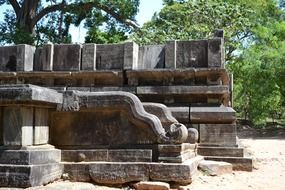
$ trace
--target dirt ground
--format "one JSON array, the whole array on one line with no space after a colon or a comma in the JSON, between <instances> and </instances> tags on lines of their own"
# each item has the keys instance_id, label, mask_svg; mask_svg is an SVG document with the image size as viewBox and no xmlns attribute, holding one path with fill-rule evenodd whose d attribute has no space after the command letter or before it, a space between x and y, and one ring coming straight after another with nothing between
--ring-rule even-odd
<instances>
[{"instance_id":1,"label":"dirt ground","mask_svg":"<svg viewBox=\"0 0 285 190\"><path fill-rule=\"evenodd\" d=\"M276 131L268 133L269 132L243 130L243 133L239 133L240 138L239 141L240 145L245 147L246 155L254 158L254 169L252 172L234 171L233 173L220 176L212 176L204 175L201 171L195 176L193 182L189 187L189 190L265 190L285 190L285 132L284 130L276 132ZM65 181L61 181L50 184L44 187L28 188L31 190L36 190L40 189L45 190L88 190L90 189L113 190L118 188L113 188L98 186L88 183L73 183Z\"/></svg>"}]
</instances>

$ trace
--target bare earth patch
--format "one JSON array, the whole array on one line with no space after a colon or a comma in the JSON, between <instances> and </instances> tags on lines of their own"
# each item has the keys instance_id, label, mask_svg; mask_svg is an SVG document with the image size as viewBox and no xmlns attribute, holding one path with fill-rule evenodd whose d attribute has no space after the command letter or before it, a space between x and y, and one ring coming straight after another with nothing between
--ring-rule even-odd
<instances>
[{"instance_id":1,"label":"bare earth patch","mask_svg":"<svg viewBox=\"0 0 285 190\"><path fill-rule=\"evenodd\" d=\"M213 177L205 175L201 172L194 178L193 183L189 186L191 190L202 190L206 189L217 190L269 190L284 190L285 184L285 138L273 139L275 138L264 138L262 139L240 139L240 143L246 148L247 155L254 158L254 170L251 172L234 171L232 174L226 174L221 176L217 176Z\"/></svg>"}]
</instances>

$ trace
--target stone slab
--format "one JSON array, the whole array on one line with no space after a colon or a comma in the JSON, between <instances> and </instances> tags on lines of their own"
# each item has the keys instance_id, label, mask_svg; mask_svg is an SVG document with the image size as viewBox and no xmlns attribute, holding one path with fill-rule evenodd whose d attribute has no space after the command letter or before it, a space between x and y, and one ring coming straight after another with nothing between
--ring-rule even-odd
<instances>
[{"instance_id":1,"label":"stone slab","mask_svg":"<svg viewBox=\"0 0 285 190\"><path fill-rule=\"evenodd\" d=\"M138 69L150 69L165 68L165 46L163 45L150 45L146 46L143 46L139 47L139 54L138 65Z\"/></svg>"},{"instance_id":2,"label":"stone slab","mask_svg":"<svg viewBox=\"0 0 285 190\"><path fill-rule=\"evenodd\" d=\"M204 160L200 162L198 168L207 174L213 176L227 174L232 173L232 168L233 168L232 164L226 162L218 161L206 160Z\"/></svg>"},{"instance_id":3,"label":"stone slab","mask_svg":"<svg viewBox=\"0 0 285 190\"><path fill-rule=\"evenodd\" d=\"M165 68L169 68L176 69L176 42L175 40L173 41L168 41L165 46Z\"/></svg>"},{"instance_id":4,"label":"stone slab","mask_svg":"<svg viewBox=\"0 0 285 190\"><path fill-rule=\"evenodd\" d=\"M26 84L20 85L0 85L0 104L2 104L6 102L29 101L36 101L54 104L58 104L62 103L62 94L59 93L54 90L33 85Z\"/></svg>"},{"instance_id":5,"label":"stone slab","mask_svg":"<svg viewBox=\"0 0 285 190\"><path fill-rule=\"evenodd\" d=\"M124 70L137 69L138 69L139 50L139 46L136 43L132 42L128 42L124 44Z\"/></svg>"},{"instance_id":6,"label":"stone slab","mask_svg":"<svg viewBox=\"0 0 285 190\"><path fill-rule=\"evenodd\" d=\"M224 52L223 46L224 48L224 42L223 38L215 38L213 39L209 39L208 42L208 67L211 68L224 68L224 60L225 60L224 56Z\"/></svg>"},{"instance_id":7,"label":"stone slab","mask_svg":"<svg viewBox=\"0 0 285 190\"><path fill-rule=\"evenodd\" d=\"M236 118L235 117L235 111L230 107L221 106L219 107L169 107L173 115L179 122L186 123L210 123L215 124L213 123L221 124L226 123L230 124L234 122L235 122Z\"/></svg>"},{"instance_id":8,"label":"stone slab","mask_svg":"<svg viewBox=\"0 0 285 190\"><path fill-rule=\"evenodd\" d=\"M82 57L81 70L89 70L91 71L96 70L96 44L91 43L89 44L83 44L82 51Z\"/></svg>"},{"instance_id":9,"label":"stone slab","mask_svg":"<svg viewBox=\"0 0 285 190\"><path fill-rule=\"evenodd\" d=\"M77 44L55 44L53 50L54 48L53 61L53 71L76 71L80 70L81 56L81 45Z\"/></svg>"},{"instance_id":10,"label":"stone slab","mask_svg":"<svg viewBox=\"0 0 285 190\"><path fill-rule=\"evenodd\" d=\"M204 145L223 146L237 146L237 142L236 140L237 136L236 129L236 125L234 124L200 124L199 131L199 141L200 145Z\"/></svg>"},{"instance_id":11,"label":"stone slab","mask_svg":"<svg viewBox=\"0 0 285 190\"><path fill-rule=\"evenodd\" d=\"M6 165L0 164L0 186L3 187L18 187L25 188L33 186L38 186L46 184L60 178L62 174L62 169L63 169L62 165L57 163L52 163L54 164L32 165L28 166L22 165Z\"/></svg>"},{"instance_id":12,"label":"stone slab","mask_svg":"<svg viewBox=\"0 0 285 190\"><path fill-rule=\"evenodd\" d=\"M243 148L233 147L208 147L198 146L198 154L204 156L217 156L234 157L243 157L244 155L244 150Z\"/></svg>"},{"instance_id":13,"label":"stone slab","mask_svg":"<svg viewBox=\"0 0 285 190\"><path fill-rule=\"evenodd\" d=\"M194 158L190 159L183 163L174 163L136 162L78 162L80 163L63 162L64 166L64 173L70 177L70 180L83 181L89 181L91 176L92 180L97 183L102 184L116 185L130 182L145 181L150 181L148 180L156 181L175 182L181 184L187 184L191 183L193 176L197 170L198 164L203 158L199 156Z\"/></svg>"},{"instance_id":14,"label":"stone slab","mask_svg":"<svg viewBox=\"0 0 285 190\"><path fill-rule=\"evenodd\" d=\"M16 150L0 149L0 164L4 164L23 165L33 165L44 164L57 163L61 161L61 151L57 149L47 149L21 150Z\"/></svg>"},{"instance_id":15,"label":"stone slab","mask_svg":"<svg viewBox=\"0 0 285 190\"><path fill-rule=\"evenodd\" d=\"M42 58L42 52L43 48L41 47L37 47L39 48L36 48L34 56L34 58L33 71L42 71L43 67Z\"/></svg>"},{"instance_id":16,"label":"stone slab","mask_svg":"<svg viewBox=\"0 0 285 190\"><path fill-rule=\"evenodd\" d=\"M54 50L54 45L52 44L45 44L42 48L41 60L42 66L42 71L52 71L53 69ZM66 54L62 56L67 56Z\"/></svg>"},{"instance_id":17,"label":"stone slab","mask_svg":"<svg viewBox=\"0 0 285 190\"><path fill-rule=\"evenodd\" d=\"M0 47L0 70L3 71L32 71L33 69L33 63L34 59L35 47L29 45L23 44L19 45L11 46L4 46Z\"/></svg>"},{"instance_id":18,"label":"stone slab","mask_svg":"<svg viewBox=\"0 0 285 190\"><path fill-rule=\"evenodd\" d=\"M96 70L123 70L124 66L124 51L125 45L123 44L97 44L96 49Z\"/></svg>"},{"instance_id":19,"label":"stone slab","mask_svg":"<svg viewBox=\"0 0 285 190\"><path fill-rule=\"evenodd\" d=\"M34 113L34 132L33 144L36 145L47 144L49 140L49 125L48 127L49 122L48 118L49 114L49 110L47 109L39 108L35 108Z\"/></svg>"},{"instance_id":20,"label":"stone slab","mask_svg":"<svg viewBox=\"0 0 285 190\"><path fill-rule=\"evenodd\" d=\"M137 94L142 95L146 94L151 95L163 94L166 95L176 94L180 95L197 95L204 94L202 95L213 94L228 94L229 92L229 88L228 86L224 86L220 85L222 86L141 86L137 87Z\"/></svg>"},{"instance_id":21,"label":"stone slab","mask_svg":"<svg viewBox=\"0 0 285 190\"><path fill-rule=\"evenodd\" d=\"M194 150L196 149L196 145L194 144L187 143L184 143L180 144L159 144L158 147L158 151L161 153L180 153L185 151Z\"/></svg>"},{"instance_id":22,"label":"stone slab","mask_svg":"<svg viewBox=\"0 0 285 190\"><path fill-rule=\"evenodd\" d=\"M136 183L134 186L136 190L168 190L170 189L170 185L169 184L164 182L148 181L143 181Z\"/></svg>"},{"instance_id":23,"label":"stone slab","mask_svg":"<svg viewBox=\"0 0 285 190\"><path fill-rule=\"evenodd\" d=\"M89 162L99 161L116 162L151 162L152 160L152 150L150 149L113 149L115 150L107 149L88 149L84 150L62 150L62 161L67 162L78 162L82 161Z\"/></svg>"},{"instance_id":24,"label":"stone slab","mask_svg":"<svg viewBox=\"0 0 285 190\"><path fill-rule=\"evenodd\" d=\"M223 161L226 162L231 163L233 167L233 170L250 171L254 170L253 169L253 162L252 158L244 157L228 157L210 156L204 156L205 160Z\"/></svg>"},{"instance_id":25,"label":"stone slab","mask_svg":"<svg viewBox=\"0 0 285 190\"><path fill-rule=\"evenodd\" d=\"M31 107L24 107L14 106L12 107L5 107L1 110L3 110L2 124L3 130L3 145L8 146L28 146L33 144L33 108Z\"/></svg>"},{"instance_id":26,"label":"stone slab","mask_svg":"<svg viewBox=\"0 0 285 190\"><path fill-rule=\"evenodd\" d=\"M185 161L195 157L197 155L196 152L192 151L190 151L182 153L178 156L174 156L170 154L168 155L161 155L158 157L158 161L160 162L173 163L181 163L185 162Z\"/></svg>"},{"instance_id":27,"label":"stone slab","mask_svg":"<svg viewBox=\"0 0 285 190\"><path fill-rule=\"evenodd\" d=\"M194 40L192 41L176 41L176 68L187 68L191 67L198 68L207 68L208 66L208 40Z\"/></svg>"}]
</instances>

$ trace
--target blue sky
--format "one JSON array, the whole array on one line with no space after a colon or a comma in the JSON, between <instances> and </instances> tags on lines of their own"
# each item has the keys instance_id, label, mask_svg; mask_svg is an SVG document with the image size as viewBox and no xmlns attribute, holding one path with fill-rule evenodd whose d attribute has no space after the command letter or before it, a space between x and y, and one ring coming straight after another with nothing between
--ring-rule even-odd
<instances>
[{"instance_id":1,"label":"blue sky","mask_svg":"<svg viewBox=\"0 0 285 190\"><path fill-rule=\"evenodd\" d=\"M159 11L162 7L162 0L140 0L140 4L138 16L137 14L136 18L137 20L139 25L143 25L143 23L149 21L155 12L159 12ZM77 28L76 27L72 27L70 28L70 32L72 36L72 41L75 43L83 43L86 33L86 29L83 28L83 24L81 24L81 26ZM10 6L2 5L0 8L0 19L2 22L3 18L3 12Z\"/></svg>"}]
</instances>

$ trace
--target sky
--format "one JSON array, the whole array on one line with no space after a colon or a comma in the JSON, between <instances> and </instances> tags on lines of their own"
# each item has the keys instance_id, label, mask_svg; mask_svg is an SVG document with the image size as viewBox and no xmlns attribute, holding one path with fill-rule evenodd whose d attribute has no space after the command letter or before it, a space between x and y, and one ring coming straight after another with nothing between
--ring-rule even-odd
<instances>
[{"instance_id":1,"label":"sky","mask_svg":"<svg viewBox=\"0 0 285 190\"><path fill-rule=\"evenodd\" d=\"M139 25L142 26L143 24L144 23L150 20L155 12L159 12L162 7L162 0L140 0L139 12L137 16L136 15L136 19ZM72 37L72 42L75 43L84 43L84 39L86 34L86 29L83 28L83 22L78 28L73 26L70 27L70 33ZM3 21L3 12L10 7L6 5L2 5L0 8L0 21Z\"/></svg>"}]
</instances>

